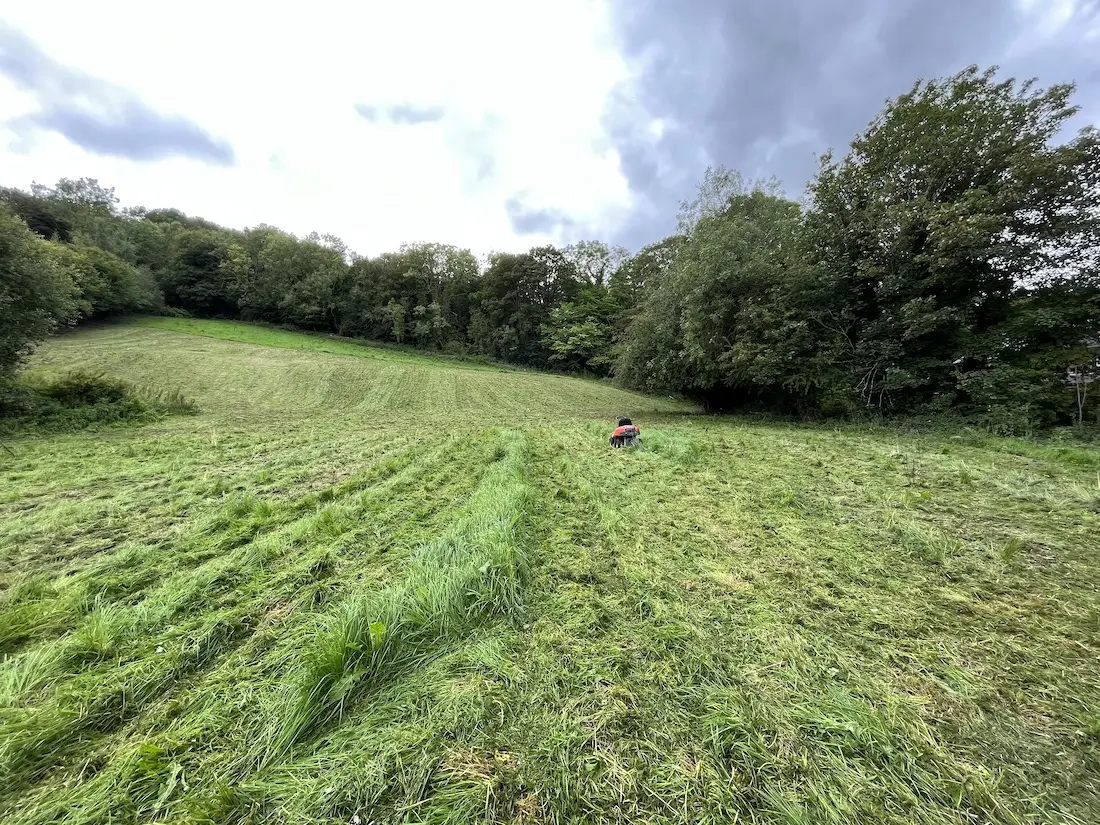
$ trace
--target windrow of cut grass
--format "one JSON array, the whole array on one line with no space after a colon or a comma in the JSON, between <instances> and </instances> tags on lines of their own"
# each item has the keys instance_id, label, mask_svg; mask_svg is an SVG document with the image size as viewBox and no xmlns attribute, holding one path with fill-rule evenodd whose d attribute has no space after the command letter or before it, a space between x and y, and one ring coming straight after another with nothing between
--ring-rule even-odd
<instances>
[{"instance_id":1,"label":"windrow of cut grass","mask_svg":"<svg viewBox=\"0 0 1100 825\"><path fill-rule=\"evenodd\" d=\"M304 654L305 664L291 680L285 705L269 714L276 723L270 736L261 739L254 756L261 765L280 758L310 730L342 714L346 703L366 687L411 667L422 666L435 652L442 640L469 629L490 616L506 614L519 606L521 582L527 564L522 535L527 531L526 443L518 433L506 433L495 464L483 478L463 514L439 539L417 550L405 579L386 589L349 600L318 630L316 643Z\"/></svg>"},{"instance_id":2,"label":"windrow of cut grass","mask_svg":"<svg viewBox=\"0 0 1100 825\"><path fill-rule=\"evenodd\" d=\"M252 653L268 695L238 722L225 752L231 767L267 736L280 737L280 732L270 730L272 720L293 718L284 711L321 660L330 666L337 656L348 667L339 686L309 693L310 707L328 713L337 694L341 705L365 686L425 660L441 641L516 602L523 565L522 545L525 491L525 444L515 434L465 445L489 466L458 521L411 555L406 572L373 592L365 581L330 613L313 613L326 605L278 585L271 570L244 570L237 550L224 558L233 579L244 583L225 592L232 600L216 599L190 621L181 621L177 604L165 605L155 592L133 607L100 604L68 643L69 654L45 661L40 651L63 648L38 646L7 662L2 683L9 685L9 716L0 757L6 788L15 792L47 767L64 764L66 753L104 747L105 766L96 775L103 806L118 794L119 770L127 777L133 749L116 735L131 716L138 720L190 682L203 683L203 670L220 670L219 659L258 633L264 618L281 605L269 603L272 597L297 599L302 608L284 616L301 620L281 627L284 639L271 638ZM61 677L75 665L78 674L41 701L17 701L41 687L44 670ZM329 547L318 559L315 548L305 548L298 569L312 556L315 560L306 570L310 576L330 574L334 557ZM181 573L187 590L197 595L220 592L201 568L193 573ZM226 634L215 651L201 646L213 614L218 627L240 630L241 635ZM296 740L324 720L319 717L291 731ZM358 498L395 493L393 486L366 489ZM167 581L161 588L171 600L179 590L180 582ZM374 608L381 611L365 629L355 623ZM139 650L123 653L135 638L149 632ZM331 503L306 518L322 524ZM112 810L123 816L134 800L128 796ZM151 625L169 620L176 624L159 634ZM282 753L278 744L261 758L268 760ZM212 739L226 736L225 730L205 730ZM240 660L225 663L240 675ZM334 495L320 495L321 502L339 501ZM134 613L147 620L139 628ZM194 736L196 719L187 724ZM389 621L382 631L378 617Z\"/></svg>"}]
</instances>

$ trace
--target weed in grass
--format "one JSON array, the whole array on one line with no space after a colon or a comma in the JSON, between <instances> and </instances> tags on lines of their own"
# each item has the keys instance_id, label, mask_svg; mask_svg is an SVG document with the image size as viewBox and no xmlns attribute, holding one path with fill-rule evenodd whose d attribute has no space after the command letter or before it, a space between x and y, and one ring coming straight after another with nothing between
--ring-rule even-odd
<instances>
[{"instance_id":1,"label":"weed in grass","mask_svg":"<svg viewBox=\"0 0 1100 825\"><path fill-rule=\"evenodd\" d=\"M1014 566L1018 561L1021 553L1024 548L1024 544L1019 538L1012 538L1001 545L1000 552L1001 561L1008 566Z\"/></svg>"},{"instance_id":2,"label":"weed in grass","mask_svg":"<svg viewBox=\"0 0 1100 825\"><path fill-rule=\"evenodd\" d=\"M99 371L70 370L59 374L33 371L20 376L17 382L0 388L0 432L16 434L27 432L74 431L101 425L152 422L166 415L197 414L198 404L178 391L134 386L116 377L111 377Z\"/></svg>"},{"instance_id":3,"label":"weed in grass","mask_svg":"<svg viewBox=\"0 0 1100 825\"><path fill-rule=\"evenodd\" d=\"M64 647L56 645L44 645L0 661L0 707L12 707L25 695L37 689L56 675L65 655Z\"/></svg>"}]
</instances>

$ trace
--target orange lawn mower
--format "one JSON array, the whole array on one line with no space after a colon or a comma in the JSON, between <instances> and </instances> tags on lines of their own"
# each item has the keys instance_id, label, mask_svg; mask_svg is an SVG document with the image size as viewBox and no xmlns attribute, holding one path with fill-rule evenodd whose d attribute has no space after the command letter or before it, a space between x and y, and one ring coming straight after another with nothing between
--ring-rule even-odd
<instances>
[{"instance_id":1,"label":"orange lawn mower","mask_svg":"<svg viewBox=\"0 0 1100 825\"><path fill-rule=\"evenodd\" d=\"M625 417L618 419L618 427L613 431L610 441L611 447L616 448L635 446L640 443L640 427L634 425L630 419Z\"/></svg>"}]
</instances>

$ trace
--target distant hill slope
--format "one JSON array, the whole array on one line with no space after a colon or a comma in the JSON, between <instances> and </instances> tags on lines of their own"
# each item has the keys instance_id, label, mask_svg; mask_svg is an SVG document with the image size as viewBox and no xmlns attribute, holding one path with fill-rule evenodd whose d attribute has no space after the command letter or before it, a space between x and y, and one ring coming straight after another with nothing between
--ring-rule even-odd
<instances>
[{"instance_id":1,"label":"distant hill slope","mask_svg":"<svg viewBox=\"0 0 1100 825\"><path fill-rule=\"evenodd\" d=\"M686 403L628 392L597 381L421 355L405 351L227 321L150 318L133 323L80 330L49 341L34 359L36 368L99 370L139 384L163 387L184 387L208 415L277 415L283 419L324 416L344 416L351 420L448 419L453 425L503 423L541 419L580 418L610 421L622 414L645 417L688 411Z\"/></svg>"}]
</instances>

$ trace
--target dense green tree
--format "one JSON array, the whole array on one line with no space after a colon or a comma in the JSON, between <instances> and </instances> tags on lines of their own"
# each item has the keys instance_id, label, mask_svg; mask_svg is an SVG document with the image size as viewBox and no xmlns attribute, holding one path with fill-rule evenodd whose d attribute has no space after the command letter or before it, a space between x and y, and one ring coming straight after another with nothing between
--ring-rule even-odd
<instances>
[{"instance_id":1,"label":"dense green tree","mask_svg":"<svg viewBox=\"0 0 1100 825\"><path fill-rule=\"evenodd\" d=\"M244 246L229 243L223 253L223 272L238 284L239 303L244 317L299 326L306 329L325 330L334 328L336 321L334 289L344 274L346 267L342 250L328 245L318 237L304 240L278 231L259 230L250 237L254 251L250 268L243 255Z\"/></svg>"},{"instance_id":2,"label":"dense green tree","mask_svg":"<svg viewBox=\"0 0 1100 825\"><path fill-rule=\"evenodd\" d=\"M1042 90L972 68L946 80L922 82L889 104L840 162L827 155L811 190L813 205L805 230L816 282L804 292L807 319L819 334L808 369L818 382L861 406L902 409L989 406L978 374L1024 362L1033 365L1040 338L1018 332L1035 299L1047 306L1046 322L1064 328L1068 316L1053 320L1054 306L1072 307L1075 319L1055 346L1096 335L1096 313L1077 310L1094 304L1095 270L1088 257L1100 246L1100 136L1090 129L1064 144L1055 141L1076 109L1069 102L1073 87L1065 84ZM1048 386L1064 378L1066 358L1041 357Z\"/></svg>"},{"instance_id":3,"label":"dense green tree","mask_svg":"<svg viewBox=\"0 0 1100 825\"><path fill-rule=\"evenodd\" d=\"M582 288L575 299L559 305L552 310L548 322L543 326L542 335L549 352L548 363L559 368L605 375L609 374L614 364L613 352L615 324L620 309L606 289L598 285L590 285Z\"/></svg>"},{"instance_id":4,"label":"dense green tree","mask_svg":"<svg viewBox=\"0 0 1100 825\"><path fill-rule=\"evenodd\" d=\"M611 277L629 257L627 250L620 246L610 246L598 240L587 240L575 243L561 250L563 256L572 263L580 280L590 285L606 287Z\"/></svg>"},{"instance_id":5,"label":"dense green tree","mask_svg":"<svg viewBox=\"0 0 1100 825\"><path fill-rule=\"evenodd\" d=\"M70 209L46 197L39 197L14 188L2 188L0 192L0 201L6 204L10 211L23 220L32 231L46 239L67 242L71 240L74 227L71 218Z\"/></svg>"},{"instance_id":6,"label":"dense green tree","mask_svg":"<svg viewBox=\"0 0 1100 825\"><path fill-rule=\"evenodd\" d=\"M396 340L393 305L401 306L405 315L400 327L403 340L407 327L420 345L438 347L453 343L460 347L465 345L471 310L471 294L476 290L479 276L476 259L470 251L443 244L403 245L399 251L372 258L355 258L334 289L338 316L337 327L342 334L355 335L384 340Z\"/></svg>"},{"instance_id":7,"label":"dense green tree","mask_svg":"<svg viewBox=\"0 0 1100 825\"><path fill-rule=\"evenodd\" d=\"M774 369L770 348L760 346L775 319L768 308L781 301L800 265L799 235L800 215L798 204L760 188L749 189L732 186L724 190L725 204L721 209L714 201L695 220L681 224L688 230L669 269L650 290L631 325L619 356L619 374L638 387L693 395L712 408L749 400L772 391L783 382ZM729 177L743 187L739 177Z\"/></svg>"},{"instance_id":8,"label":"dense green tree","mask_svg":"<svg viewBox=\"0 0 1100 825\"><path fill-rule=\"evenodd\" d=\"M579 292L581 286L574 264L554 247L540 247L521 254L498 253L490 257L490 265L482 277L479 290L474 297L475 307L471 315L470 338L478 351L489 356L519 364L544 365L548 363L549 351L540 334L554 308L571 299Z\"/></svg>"},{"instance_id":9,"label":"dense green tree","mask_svg":"<svg viewBox=\"0 0 1100 825\"><path fill-rule=\"evenodd\" d=\"M197 229L222 230L223 228L212 222L202 218L189 216L177 209L171 208L159 208L148 210L142 209L142 218L147 221L158 224L178 224L187 229Z\"/></svg>"},{"instance_id":10,"label":"dense green tree","mask_svg":"<svg viewBox=\"0 0 1100 825\"><path fill-rule=\"evenodd\" d=\"M101 248L90 246L58 246L53 252L66 268L76 289L76 304L79 318L100 318L113 315L151 311L162 304L162 296L152 277Z\"/></svg>"},{"instance_id":11,"label":"dense green tree","mask_svg":"<svg viewBox=\"0 0 1100 825\"><path fill-rule=\"evenodd\" d=\"M60 324L68 320L75 311L76 289L63 261L53 252L60 247L33 234L23 220L0 205L0 381L8 379L25 356Z\"/></svg>"},{"instance_id":12,"label":"dense green tree","mask_svg":"<svg viewBox=\"0 0 1100 825\"><path fill-rule=\"evenodd\" d=\"M657 287L669 273L687 236L677 234L644 247L635 255L625 260L611 276L608 288L608 294L615 307L612 338L613 342L611 357L613 362L617 359L631 324L636 316L643 298Z\"/></svg>"},{"instance_id":13,"label":"dense green tree","mask_svg":"<svg viewBox=\"0 0 1100 825\"><path fill-rule=\"evenodd\" d=\"M232 239L224 233L211 230L193 230L172 235L165 268L158 276L168 304L203 316L226 317L236 316L238 310L237 293L234 285L227 280L222 270Z\"/></svg>"},{"instance_id":14,"label":"dense green tree","mask_svg":"<svg viewBox=\"0 0 1100 825\"><path fill-rule=\"evenodd\" d=\"M406 306L402 303L392 298L386 306L386 311L388 314L391 326L391 333L393 340L399 343L404 343L407 312Z\"/></svg>"},{"instance_id":15,"label":"dense green tree","mask_svg":"<svg viewBox=\"0 0 1100 825\"><path fill-rule=\"evenodd\" d=\"M31 185L31 195L40 202L49 203L71 228L71 237L67 235L57 237L64 241L79 241L86 245L95 245L127 260L131 260L132 254L127 240L118 220L120 214L117 208L119 200L113 187L103 187L95 178L81 178L74 180L62 177L52 188L37 183Z\"/></svg>"},{"instance_id":16,"label":"dense green tree","mask_svg":"<svg viewBox=\"0 0 1100 825\"><path fill-rule=\"evenodd\" d=\"M80 178L76 180L61 178L53 188L35 183L31 184L31 194L36 197L70 204L74 206L111 213L115 211L119 201L113 187L103 187L95 178Z\"/></svg>"}]
</instances>

